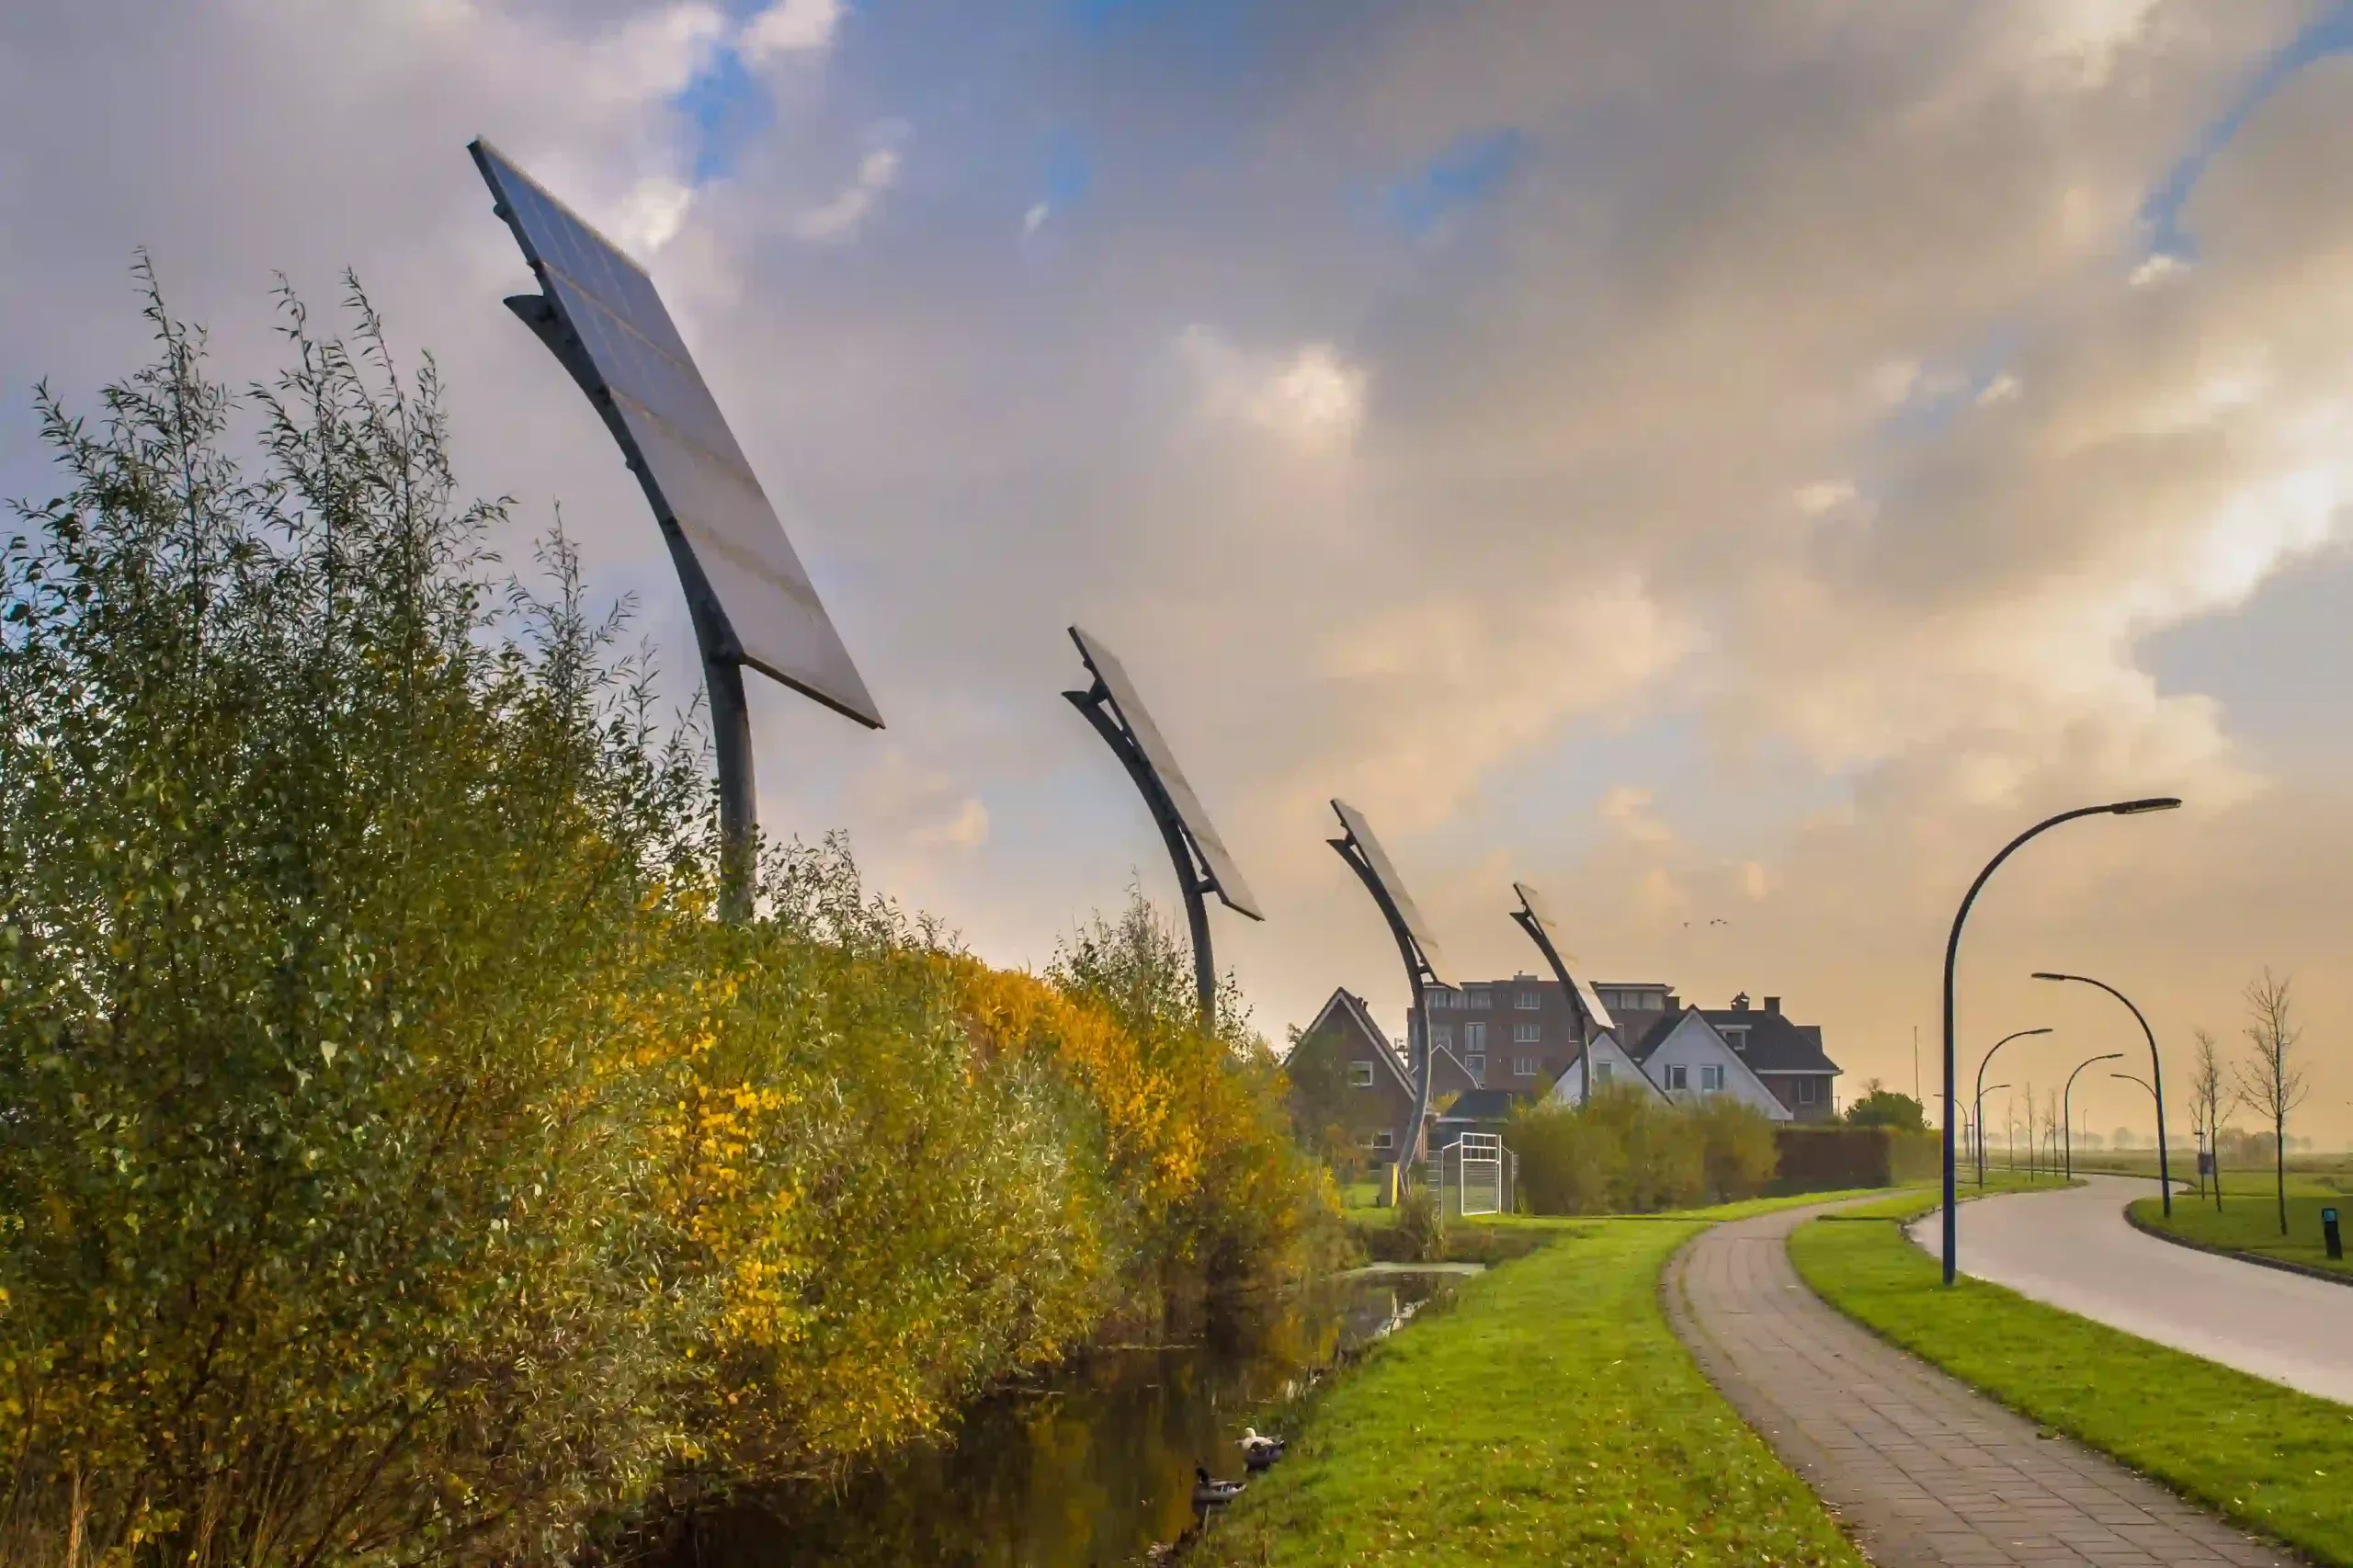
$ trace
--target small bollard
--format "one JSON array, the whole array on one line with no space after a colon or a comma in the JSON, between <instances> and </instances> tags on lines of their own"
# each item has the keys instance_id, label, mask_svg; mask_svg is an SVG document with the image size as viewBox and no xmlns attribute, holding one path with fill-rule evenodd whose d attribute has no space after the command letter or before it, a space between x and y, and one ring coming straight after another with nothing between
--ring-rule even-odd
<instances>
[{"instance_id":1,"label":"small bollard","mask_svg":"<svg viewBox=\"0 0 2353 1568\"><path fill-rule=\"evenodd\" d=\"M2333 1207L2324 1207L2321 1215L2326 1255L2332 1260L2342 1259L2343 1252L2337 1210Z\"/></svg>"}]
</instances>

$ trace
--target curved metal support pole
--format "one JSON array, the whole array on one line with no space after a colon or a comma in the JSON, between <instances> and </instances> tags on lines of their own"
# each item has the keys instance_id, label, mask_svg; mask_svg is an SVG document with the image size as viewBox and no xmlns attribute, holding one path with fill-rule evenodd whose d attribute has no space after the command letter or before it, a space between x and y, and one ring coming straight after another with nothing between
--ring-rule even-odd
<instances>
[{"instance_id":1,"label":"curved metal support pole","mask_svg":"<svg viewBox=\"0 0 2353 1568\"><path fill-rule=\"evenodd\" d=\"M582 389L627 459L660 523L684 588L698 642L711 718L721 816L721 918L734 924L751 919L756 880L756 798L752 744L742 665L726 635L714 595L678 528L665 516L665 502L634 455L637 449L582 347L563 329L553 307L541 293L507 296L504 303L542 343Z\"/></svg>"},{"instance_id":2,"label":"curved metal support pole","mask_svg":"<svg viewBox=\"0 0 2353 1568\"><path fill-rule=\"evenodd\" d=\"M1196 869L1193 852L1176 811L1142 752L1108 710L1108 690L1099 684L1088 691L1065 690L1063 694L1086 719L1120 759L1142 797L1162 835L1183 894L1190 935L1200 1018L1204 1030L1214 1033L1216 1026L1216 978L1206 903L1207 879Z\"/></svg>"},{"instance_id":3,"label":"curved metal support pole","mask_svg":"<svg viewBox=\"0 0 2353 1568\"><path fill-rule=\"evenodd\" d=\"M1420 1138L1428 1109L1431 1076L1426 1013L1426 990L1432 977L1402 917L1381 881L1350 838L1327 839L1368 889L1389 925L1407 976L1411 999L1407 1022L1408 1065L1415 1076L1415 1098L1412 1118L1400 1141L1393 1164L1395 1189L1402 1194L1405 1174L1412 1163L1414 1149Z\"/></svg>"},{"instance_id":4,"label":"curved metal support pole","mask_svg":"<svg viewBox=\"0 0 2353 1568\"><path fill-rule=\"evenodd\" d=\"M751 919L756 885L756 798L752 739L741 664L705 654L704 671L711 714L721 810L721 918L733 924Z\"/></svg>"},{"instance_id":5,"label":"curved metal support pole","mask_svg":"<svg viewBox=\"0 0 2353 1568\"><path fill-rule=\"evenodd\" d=\"M1526 909L1513 911L1510 917L1530 937L1549 963L1578 1022L1577 1061L1580 1070L1579 1108L1590 1106L1593 1071L1589 1054L1593 1032L1593 1020L1588 1017L1563 958L1535 915Z\"/></svg>"}]
</instances>

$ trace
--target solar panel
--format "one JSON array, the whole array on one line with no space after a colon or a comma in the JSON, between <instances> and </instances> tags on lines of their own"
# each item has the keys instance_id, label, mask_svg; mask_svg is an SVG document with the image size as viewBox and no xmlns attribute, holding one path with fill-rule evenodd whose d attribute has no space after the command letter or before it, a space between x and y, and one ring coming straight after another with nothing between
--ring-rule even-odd
<instances>
[{"instance_id":1,"label":"solar panel","mask_svg":"<svg viewBox=\"0 0 2353 1568\"><path fill-rule=\"evenodd\" d=\"M480 138L469 149L536 276L553 319L532 322L597 403L662 524L684 555L708 591L699 609L712 620L718 646L707 653L751 666L864 724L880 729L883 721L767 497L645 270Z\"/></svg>"},{"instance_id":2,"label":"solar panel","mask_svg":"<svg viewBox=\"0 0 2353 1568\"><path fill-rule=\"evenodd\" d=\"M1068 630L1085 663L1108 691L1111 704L1142 752L1206 868L1214 891L1227 906L1255 920L1265 918L1203 808L1117 657L1091 634L1074 625Z\"/></svg>"},{"instance_id":3,"label":"solar panel","mask_svg":"<svg viewBox=\"0 0 2353 1568\"><path fill-rule=\"evenodd\" d=\"M1538 892L1528 884L1515 881L1512 886L1540 932L1539 939L1549 960L1565 975L1568 971L1564 959L1556 943L1557 927ZM1569 975L1577 998L1596 1029L1615 1028L1611 1015L1583 976Z\"/></svg>"},{"instance_id":4,"label":"solar panel","mask_svg":"<svg viewBox=\"0 0 2353 1568\"><path fill-rule=\"evenodd\" d=\"M1455 987L1446 963L1417 907L1414 903L1395 869L1361 814L1343 801L1334 798L1331 803L1349 836L1354 840L1417 948L1426 965L1440 985Z\"/></svg>"}]
</instances>

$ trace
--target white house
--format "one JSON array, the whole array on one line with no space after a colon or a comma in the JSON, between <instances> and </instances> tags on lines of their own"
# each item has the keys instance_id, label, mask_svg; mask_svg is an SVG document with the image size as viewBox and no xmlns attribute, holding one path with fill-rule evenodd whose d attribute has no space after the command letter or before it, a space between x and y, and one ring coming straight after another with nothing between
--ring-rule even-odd
<instances>
[{"instance_id":1,"label":"white house","mask_svg":"<svg viewBox=\"0 0 2353 1568\"><path fill-rule=\"evenodd\" d=\"M1792 1110L1763 1082L1702 1010L1692 1008L1659 1014L1630 1051L1610 1030L1597 1036L1592 1051L1597 1088L1616 1083L1640 1083L1673 1103L1690 1105L1727 1095L1779 1123L1795 1119ZM1575 1103L1583 1098L1583 1056L1557 1078L1548 1097Z\"/></svg>"},{"instance_id":2,"label":"white house","mask_svg":"<svg viewBox=\"0 0 2353 1568\"><path fill-rule=\"evenodd\" d=\"M1614 1085L1642 1085L1663 1098L1662 1093L1620 1045L1613 1033L1605 1030L1597 1035L1588 1052L1594 1063L1596 1090L1605 1090ZM1587 1054L1579 1054L1553 1082L1546 1099L1580 1103L1585 1099L1584 1074Z\"/></svg>"}]
</instances>

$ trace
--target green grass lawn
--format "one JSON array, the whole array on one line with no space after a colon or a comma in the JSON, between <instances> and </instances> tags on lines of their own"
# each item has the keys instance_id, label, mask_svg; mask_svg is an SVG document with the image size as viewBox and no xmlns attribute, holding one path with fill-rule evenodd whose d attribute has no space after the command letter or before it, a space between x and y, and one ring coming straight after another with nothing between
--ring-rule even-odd
<instances>
[{"instance_id":1,"label":"green grass lawn","mask_svg":"<svg viewBox=\"0 0 2353 1568\"><path fill-rule=\"evenodd\" d=\"M2135 1219L2203 1244L2283 1260L2338 1273L2353 1274L2353 1261L2326 1257L2320 1212L2325 1206L2339 1210L2341 1229L2353 1229L2353 1199L2308 1181L2291 1179L2287 1201L2288 1234L2280 1233L2277 1197L2268 1181L2259 1189L2235 1189L2228 1182L2219 1210L2211 1198L2202 1201L2190 1195L2176 1194L2173 1218L2166 1220L2156 1199L2138 1199L2130 1206Z\"/></svg>"},{"instance_id":2,"label":"green grass lawn","mask_svg":"<svg viewBox=\"0 0 2353 1568\"><path fill-rule=\"evenodd\" d=\"M1799 1273L1825 1299L1872 1330L2055 1430L2072 1436L2242 1524L2298 1546L2323 1562L2353 1568L2353 1411L2112 1329L1966 1277L1949 1290L1940 1288L1938 1262L1905 1239L1896 1223L1816 1223L1799 1228L1790 1251ZM1918 1199L1893 1199L1875 1210L1905 1217L1923 1211Z\"/></svg>"},{"instance_id":3,"label":"green grass lawn","mask_svg":"<svg viewBox=\"0 0 2353 1568\"><path fill-rule=\"evenodd\" d=\"M1658 1274L1674 1249L1712 1220L1822 1199L1817 1195L1650 1220L1516 1220L1511 1225L1556 1228L1554 1244L1465 1283L1451 1306L1404 1328L1315 1404L1286 1462L1258 1482L1206 1538L1193 1562L1213 1564L1531 1563L1861 1564L1824 1508L1711 1387L1665 1323L1659 1305Z\"/></svg>"}]
</instances>

